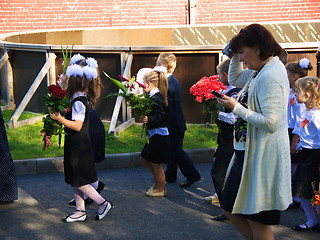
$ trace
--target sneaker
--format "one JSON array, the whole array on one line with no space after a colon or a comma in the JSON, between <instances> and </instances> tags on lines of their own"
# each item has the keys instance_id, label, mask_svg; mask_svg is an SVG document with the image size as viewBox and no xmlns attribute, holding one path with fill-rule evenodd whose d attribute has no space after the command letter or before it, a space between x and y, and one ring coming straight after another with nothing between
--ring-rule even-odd
<instances>
[{"instance_id":1,"label":"sneaker","mask_svg":"<svg viewBox=\"0 0 320 240\"><path fill-rule=\"evenodd\" d=\"M214 204L215 203L219 203L219 200L217 194L215 194L204 198L204 200L205 202Z\"/></svg>"}]
</instances>

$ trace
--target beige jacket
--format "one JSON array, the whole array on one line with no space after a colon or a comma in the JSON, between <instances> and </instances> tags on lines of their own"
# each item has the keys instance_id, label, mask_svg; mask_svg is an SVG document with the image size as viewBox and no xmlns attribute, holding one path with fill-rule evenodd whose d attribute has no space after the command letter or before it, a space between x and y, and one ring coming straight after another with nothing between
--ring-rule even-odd
<instances>
[{"instance_id":1,"label":"beige jacket","mask_svg":"<svg viewBox=\"0 0 320 240\"><path fill-rule=\"evenodd\" d=\"M255 78L252 78L253 71L248 69L243 70L242 64L239 59L237 54L232 58L229 70L229 83L238 87L244 87L247 82L251 80L248 98L248 110L239 103L234 107L233 113L242 118L248 122L247 137L244 164L240 186L233 209L233 213L252 214L267 210L285 210L292 201L291 190L291 174L289 146L289 140L287 128L287 102L289 90L289 84L285 67L281 62L278 57L274 57L268 61Z\"/></svg>"}]
</instances>

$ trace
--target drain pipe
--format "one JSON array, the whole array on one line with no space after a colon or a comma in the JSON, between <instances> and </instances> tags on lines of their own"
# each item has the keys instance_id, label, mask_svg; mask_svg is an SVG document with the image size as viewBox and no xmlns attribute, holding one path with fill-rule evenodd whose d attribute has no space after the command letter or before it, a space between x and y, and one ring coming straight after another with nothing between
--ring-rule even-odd
<instances>
[{"instance_id":1,"label":"drain pipe","mask_svg":"<svg viewBox=\"0 0 320 240\"><path fill-rule=\"evenodd\" d=\"M186 11L187 9L188 15L187 24L192 25L196 24L196 12L197 4L197 0L188 0L188 2L186 6Z\"/></svg>"}]
</instances>

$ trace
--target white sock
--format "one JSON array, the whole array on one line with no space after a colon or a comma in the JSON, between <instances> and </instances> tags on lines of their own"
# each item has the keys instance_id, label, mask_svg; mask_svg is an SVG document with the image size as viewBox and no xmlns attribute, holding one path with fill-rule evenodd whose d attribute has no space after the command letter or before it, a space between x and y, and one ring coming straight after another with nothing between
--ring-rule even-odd
<instances>
[{"instance_id":1,"label":"white sock","mask_svg":"<svg viewBox=\"0 0 320 240\"><path fill-rule=\"evenodd\" d=\"M310 199L299 198L300 200L301 205L303 209L307 219L306 225L310 228L315 226L318 222L315 212L312 206L311 201ZM304 224L303 224L299 227L305 228Z\"/></svg>"}]
</instances>

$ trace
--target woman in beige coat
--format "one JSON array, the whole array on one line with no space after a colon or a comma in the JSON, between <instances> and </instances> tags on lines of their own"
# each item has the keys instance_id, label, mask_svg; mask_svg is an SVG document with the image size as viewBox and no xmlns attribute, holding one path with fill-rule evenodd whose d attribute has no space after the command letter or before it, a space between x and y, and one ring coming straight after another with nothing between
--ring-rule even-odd
<instances>
[{"instance_id":1,"label":"woman in beige coat","mask_svg":"<svg viewBox=\"0 0 320 240\"><path fill-rule=\"evenodd\" d=\"M229 80L230 84L244 89L239 93L247 104L242 104L235 99L225 96L218 100L220 104L233 110L233 113L246 122L242 125L241 134L245 135L244 154L235 154L234 164L232 165L223 190L223 198L221 204L225 214L236 226L242 235L247 239L272 240L274 236L270 225L278 224L280 220L280 211L285 210L291 202L291 190L290 159L287 126L287 101L289 88L286 70L284 66L277 56L281 54L282 49L267 29L258 24L252 24L242 29L230 42L230 46L233 51L229 72ZM242 61L248 69L243 69Z\"/></svg>"}]
</instances>

